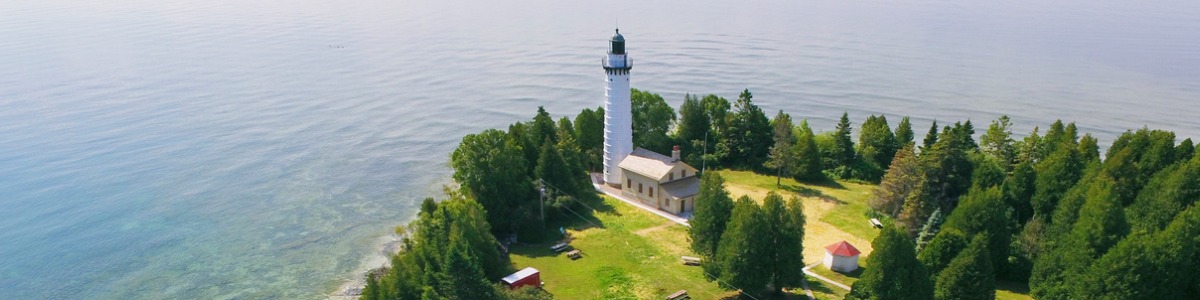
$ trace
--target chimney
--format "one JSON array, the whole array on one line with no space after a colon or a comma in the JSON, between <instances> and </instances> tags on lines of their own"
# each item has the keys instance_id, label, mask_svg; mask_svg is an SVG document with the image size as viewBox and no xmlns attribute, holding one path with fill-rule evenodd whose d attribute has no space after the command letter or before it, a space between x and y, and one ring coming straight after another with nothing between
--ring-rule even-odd
<instances>
[{"instance_id":1,"label":"chimney","mask_svg":"<svg viewBox=\"0 0 1200 300\"><path fill-rule=\"evenodd\" d=\"M672 161L672 162L676 162L680 161L681 152L680 149L679 145L675 145L671 153Z\"/></svg>"}]
</instances>

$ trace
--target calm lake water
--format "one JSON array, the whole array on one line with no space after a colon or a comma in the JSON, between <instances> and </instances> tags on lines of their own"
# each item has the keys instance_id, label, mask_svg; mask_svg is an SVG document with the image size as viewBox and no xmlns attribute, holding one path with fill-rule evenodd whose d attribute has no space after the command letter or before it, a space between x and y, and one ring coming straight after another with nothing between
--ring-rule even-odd
<instances>
[{"instance_id":1,"label":"calm lake water","mask_svg":"<svg viewBox=\"0 0 1200 300\"><path fill-rule=\"evenodd\" d=\"M973 120L979 132L1001 114L1011 115L1020 134L1063 117L1108 143L1123 130L1147 126L1175 131L1182 137L1200 137L1200 1L883 1L591 1L450 1L11 0L0 2L0 299L322 298L378 261L392 226L410 221L421 198L437 195L449 181L448 154L463 135L530 118L540 105L559 117L603 104L603 74L599 64L613 27L619 23L634 61L632 86L662 94L675 107L686 93L714 93L733 99L746 87L769 113L782 109L824 131L846 110L857 125L869 114L886 114L894 124L902 115L912 115L917 132L924 133L931 120Z\"/></svg>"}]
</instances>

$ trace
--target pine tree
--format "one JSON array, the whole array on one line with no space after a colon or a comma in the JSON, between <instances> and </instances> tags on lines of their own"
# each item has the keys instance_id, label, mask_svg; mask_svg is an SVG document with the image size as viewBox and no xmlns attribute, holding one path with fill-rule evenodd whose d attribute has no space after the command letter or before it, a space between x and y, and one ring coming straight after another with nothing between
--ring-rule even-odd
<instances>
[{"instance_id":1,"label":"pine tree","mask_svg":"<svg viewBox=\"0 0 1200 300\"><path fill-rule=\"evenodd\" d=\"M921 148L920 146L921 154L924 155L926 151L928 151L933 148L933 145L937 142L938 138L938 125L936 120L934 120L927 134L924 139Z\"/></svg>"},{"instance_id":2,"label":"pine tree","mask_svg":"<svg viewBox=\"0 0 1200 300\"><path fill-rule=\"evenodd\" d=\"M872 243L874 251L867 259L867 267L858 281L853 284L852 289L845 299L933 299L933 284L924 266L917 260L912 242L904 233L891 226L886 226Z\"/></svg>"},{"instance_id":3,"label":"pine tree","mask_svg":"<svg viewBox=\"0 0 1200 300\"><path fill-rule=\"evenodd\" d=\"M780 110L771 123L773 130L773 136L774 144L770 147L768 159L764 164L765 167L776 171L777 182L775 186L779 187L781 178L785 172L790 172L796 163L796 158L794 148L797 141L793 133L793 124L789 115Z\"/></svg>"},{"instance_id":4,"label":"pine tree","mask_svg":"<svg viewBox=\"0 0 1200 300\"><path fill-rule=\"evenodd\" d=\"M852 130L850 122L848 117L848 113L844 112L839 122L836 126L834 136L834 142L831 157L835 165L829 167L843 167L848 170L853 165L856 160L856 154L854 148L854 144L851 138ZM842 178L848 178L849 174L844 174Z\"/></svg>"},{"instance_id":5,"label":"pine tree","mask_svg":"<svg viewBox=\"0 0 1200 300\"><path fill-rule=\"evenodd\" d=\"M707 143L704 139L711 129L711 122L699 98L696 95L686 94L682 104L679 109L679 121L677 124L674 138L680 142L682 150L684 154L683 160L693 166L702 164L701 155L706 152L704 148Z\"/></svg>"},{"instance_id":6,"label":"pine tree","mask_svg":"<svg viewBox=\"0 0 1200 300\"><path fill-rule=\"evenodd\" d=\"M801 266L804 265L803 258L803 240L805 219L802 206L799 199L794 198L785 205L782 196L771 191L763 201L763 213L766 219L767 231L768 238L760 243L766 243L767 259L761 268L766 270L770 278L770 285L776 294L781 294L784 288L799 288L804 280L804 274Z\"/></svg>"},{"instance_id":7,"label":"pine tree","mask_svg":"<svg viewBox=\"0 0 1200 300\"><path fill-rule=\"evenodd\" d=\"M988 129L980 138L980 147L983 153L996 159L1005 170L1010 170L1017 158L1017 150L1014 139L1012 139L1011 122L1008 116L1005 115L992 122Z\"/></svg>"},{"instance_id":8,"label":"pine tree","mask_svg":"<svg viewBox=\"0 0 1200 300\"><path fill-rule=\"evenodd\" d=\"M467 239L459 234L451 233L450 246L444 259L443 276L442 282L447 283L440 292L441 295L452 295L450 299L479 299L483 300L492 299L499 299L495 289L486 279L476 257L472 255L469 244L464 240Z\"/></svg>"},{"instance_id":9,"label":"pine tree","mask_svg":"<svg viewBox=\"0 0 1200 300\"><path fill-rule=\"evenodd\" d=\"M988 300L995 299L995 284L993 267L990 257L988 242L984 236L976 236L965 249L946 266L937 277L934 293L935 299L973 299Z\"/></svg>"},{"instance_id":10,"label":"pine tree","mask_svg":"<svg viewBox=\"0 0 1200 300\"><path fill-rule=\"evenodd\" d=\"M921 179L921 167L911 144L907 144L904 148L897 152L879 186L874 189L868 204L874 209L890 216L895 217L899 214L905 199L917 186Z\"/></svg>"},{"instance_id":11,"label":"pine tree","mask_svg":"<svg viewBox=\"0 0 1200 300\"><path fill-rule=\"evenodd\" d=\"M806 120L802 120L798 129L797 142L793 150L795 152L796 164L793 169L793 175L796 179L801 180L815 181L823 178L823 169L820 150L817 145L815 140L815 136L808 124Z\"/></svg>"},{"instance_id":12,"label":"pine tree","mask_svg":"<svg viewBox=\"0 0 1200 300\"><path fill-rule=\"evenodd\" d=\"M896 139L887 122L886 117L882 116L877 117L871 114L861 126L857 151L857 155L863 159L875 165L879 168L884 168L890 165L892 159L899 148L897 144Z\"/></svg>"},{"instance_id":13,"label":"pine tree","mask_svg":"<svg viewBox=\"0 0 1200 300\"><path fill-rule=\"evenodd\" d=\"M909 117L905 115L898 124L895 130L894 134L896 142L898 149L903 147L908 144L912 144L914 141L914 132L913 132Z\"/></svg>"},{"instance_id":14,"label":"pine tree","mask_svg":"<svg viewBox=\"0 0 1200 300\"><path fill-rule=\"evenodd\" d=\"M725 231L721 236L717 255L714 263L720 265L720 272L718 276L722 282L726 283L725 288L737 288L748 294L754 294L766 289L768 283L772 279L762 266L769 264L770 244L762 242L771 238L768 234L769 226L766 221L762 209L747 196L743 196L735 203L729 223Z\"/></svg>"},{"instance_id":15,"label":"pine tree","mask_svg":"<svg viewBox=\"0 0 1200 300\"><path fill-rule=\"evenodd\" d=\"M936 275L941 273L960 252L967 247L970 240L961 231L954 229L940 231L926 246L922 248L918 254L918 259L926 268L930 274Z\"/></svg>"},{"instance_id":16,"label":"pine tree","mask_svg":"<svg viewBox=\"0 0 1200 300\"><path fill-rule=\"evenodd\" d=\"M973 190L962 198L958 207L949 214L942 228L946 230L954 229L960 231L966 236L975 236L980 235L985 236L992 256L991 261L993 266L1004 266L1008 257L1007 251L1011 240L1011 234L1008 227L1010 223L1010 214L999 188L990 188L982 190Z\"/></svg>"},{"instance_id":17,"label":"pine tree","mask_svg":"<svg viewBox=\"0 0 1200 300\"><path fill-rule=\"evenodd\" d=\"M712 261L716 256L722 236L730 219L734 204L729 194L724 187L724 180L719 173L711 172L701 177L701 186L695 202L692 218L689 222L690 226L688 230L690 239L691 249L706 261ZM712 268L715 264L709 263L703 265L707 272L715 274L720 271Z\"/></svg>"},{"instance_id":18,"label":"pine tree","mask_svg":"<svg viewBox=\"0 0 1200 300\"><path fill-rule=\"evenodd\" d=\"M579 146L585 157L585 166L590 170L598 170L602 165L602 160L603 148L602 150L604 121L603 118L603 108L598 108L595 110L584 108L576 117L574 121L575 139Z\"/></svg>"},{"instance_id":19,"label":"pine tree","mask_svg":"<svg viewBox=\"0 0 1200 300\"><path fill-rule=\"evenodd\" d=\"M773 143L772 136L772 129L769 121L762 109L752 102L752 95L748 90L744 90L735 104L735 110L729 119L729 132L725 135L731 152L729 158L733 166L748 169L761 169L768 155L769 149Z\"/></svg>"}]
</instances>

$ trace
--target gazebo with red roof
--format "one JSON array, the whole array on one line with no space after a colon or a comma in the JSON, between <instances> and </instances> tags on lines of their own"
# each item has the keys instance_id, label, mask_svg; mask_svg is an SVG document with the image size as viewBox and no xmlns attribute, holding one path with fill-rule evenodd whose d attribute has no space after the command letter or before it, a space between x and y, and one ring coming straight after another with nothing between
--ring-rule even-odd
<instances>
[{"instance_id":1,"label":"gazebo with red roof","mask_svg":"<svg viewBox=\"0 0 1200 300\"><path fill-rule=\"evenodd\" d=\"M861 252L849 243L843 240L837 243L832 244L826 247L826 253L823 264L831 270L844 273L852 272L858 268L858 260Z\"/></svg>"}]
</instances>

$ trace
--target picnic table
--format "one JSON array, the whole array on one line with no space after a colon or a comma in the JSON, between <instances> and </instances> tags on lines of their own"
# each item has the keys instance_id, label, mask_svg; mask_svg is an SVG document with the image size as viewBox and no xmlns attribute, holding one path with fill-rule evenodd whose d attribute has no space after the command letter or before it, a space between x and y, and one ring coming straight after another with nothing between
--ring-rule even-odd
<instances>
[{"instance_id":1,"label":"picnic table","mask_svg":"<svg viewBox=\"0 0 1200 300\"><path fill-rule=\"evenodd\" d=\"M699 266L701 262L701 259L696 257L686 256L681 256L682 263L685 265Z\"/></svg>"},{"instance_id":2,"label":"picnic table","mask_svg":"<svg viewBox=\"0 0 1200 300\"><path fill-rule=\"evenodd\" d=\"M687 294L686 290L680 290L668 296L667 295L666 300L680 300L691 299L689 295Z\"/></svg>"},{"instance_id":3,"label":"picnic table","mask_svg":"<svg viewBox=\"0 0 1200 300\"><path fill-rule=\"evenodd\" d=\"M573 260L581 258L581 251L577 249L573 250L572 250L566 253L567 256Z\"/></svg>"},{"instance_id":4,"label":"picnic table","mask_svg":"<svg viewBox=\"0 0 1200 300\"><path fill-rule=\"evenodd\" d=\"M556 253L559 253L571 248L568 244L564 242L561 242L552 246L551 245L551 249Z\"/></svg>"}]
</instances>

